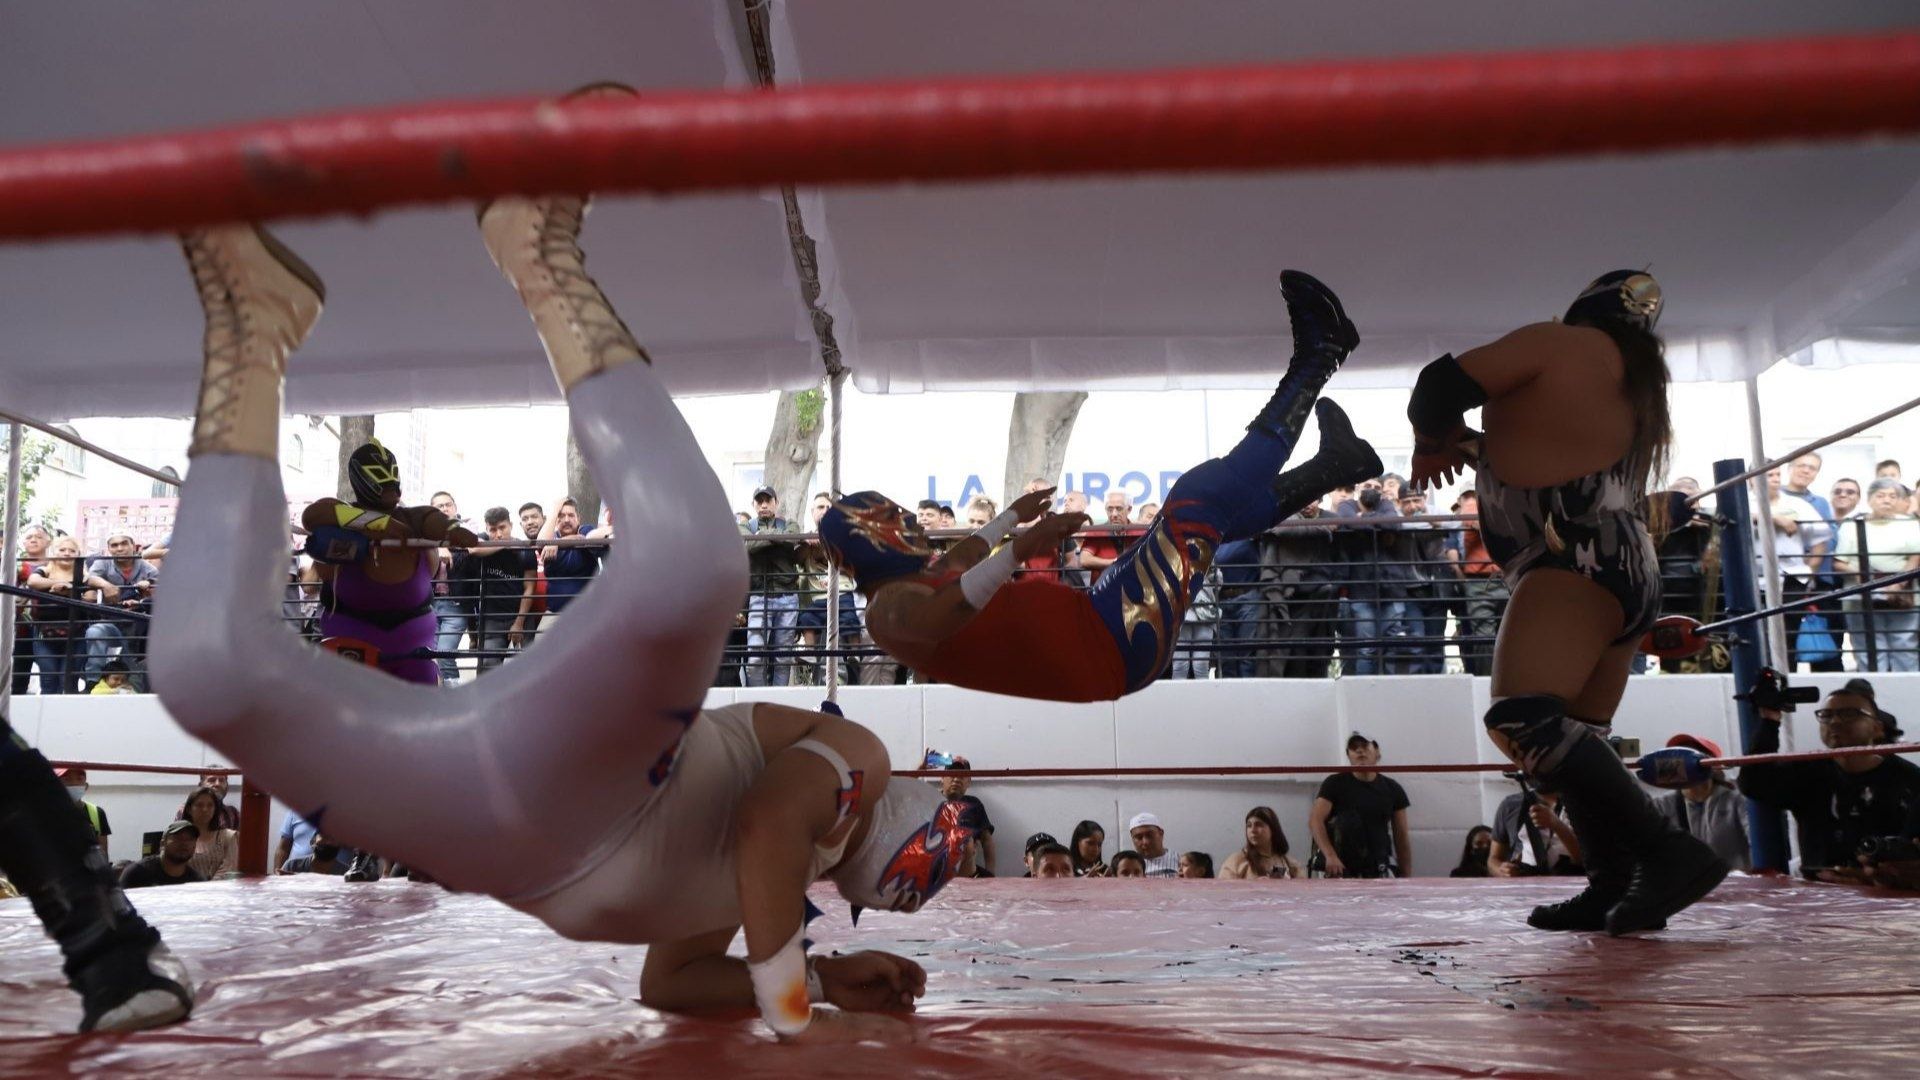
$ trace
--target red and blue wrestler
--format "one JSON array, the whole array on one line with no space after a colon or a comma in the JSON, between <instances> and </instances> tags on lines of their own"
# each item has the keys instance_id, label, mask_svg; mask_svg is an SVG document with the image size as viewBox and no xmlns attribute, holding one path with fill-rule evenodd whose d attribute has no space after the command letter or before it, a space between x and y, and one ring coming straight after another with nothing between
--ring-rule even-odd
<instances>
[{"instance_id":1,"label":"red and blue wrestler","mask_svg":"<svg viewBox=\"0 0 1920 1080\"><path fill-rule=\"evenodd\" d=\"M1062 701L1112 700L1150 684L1164 671L1182 619L1219 546L1264 531L1330 490L1380 475L1382 466L1372 447L1355 435L1342 410L1317 396L1360 339L1332 290L1307 274L1289 270L1280 277L1294 336L1294 353L1277 390L1233 450L1182 475L1149 530L1086 593L1041 577L1013 577L1016 568L1087 524L1085 514L1045 515L1052 490L1029 493L937 561L914 514L876 492L859 492L838 501L819 522L823 542L868 598L868 631L882 650L933 680L1011 696ZM1322 444L1313 459L1282 474L1311 410L1318 418ZM1005 544L1020 521L1041 520Z\"/></svg>"}]
</instances>

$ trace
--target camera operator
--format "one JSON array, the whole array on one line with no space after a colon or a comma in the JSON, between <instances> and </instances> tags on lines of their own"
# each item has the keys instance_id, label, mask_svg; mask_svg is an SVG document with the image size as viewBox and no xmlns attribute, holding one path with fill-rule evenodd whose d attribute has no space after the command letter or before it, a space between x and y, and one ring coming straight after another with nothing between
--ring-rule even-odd
<instances>
[{"instance_id":1,"label":"camera operator","mask_svg":"<svg viewBox=\"0 0 1920 1080\"><path fill-rule=\"evenodd\" d=\"M1920 810L1920 766L1892 755L1863 755L1823 761L1750 764L1742 768L1737 783L1741 793L1766 806L1791 812L1796 824L1804 876L1835 882L1864 882L1870 878L1857 859L1863 840L1908 835ZM1879 711L1870 682L1856 678L1828 696L1817 713L1822 743L1833 750L1896 742L1900 733L1892 717ZM1750 751L1771 754L1779 749L1779 722L1808 692L1791 692L1783 674L1764 668L1752 691L1742 697L1752 701L1763 720Z\"/></svg>"},{"instance_id":2,"label":"camera operator","mask_svg":"<svg viewBox=\"0 0 1920 1080\"><path fill-rule=\"evenodd\" d=\"M1545 875L1578 875L1583 873L1579 843L1565 815L1565 810L1556 793L1536 791L1518 771L1502 774L1520 784L1521 790L1505 798L1494 813L1488 865L1491 875L1498 877Z\"/></svg>"}]
</instances>

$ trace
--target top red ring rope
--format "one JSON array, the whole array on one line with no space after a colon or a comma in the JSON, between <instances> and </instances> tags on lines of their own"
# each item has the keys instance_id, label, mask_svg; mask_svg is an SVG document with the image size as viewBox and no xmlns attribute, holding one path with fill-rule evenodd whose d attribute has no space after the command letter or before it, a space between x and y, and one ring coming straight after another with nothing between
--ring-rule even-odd
<instances>
[{"instance_id":1,"label":"top red ring rope","mask_svg":"<svg viewBox=\"0 0 1920 1080\"><path fill-rule=\"evenodd\" d=\"M0 239L180 229L223 221L369 212L387 206L555 191L676 192L773 186L1162 171L1291 169L1516 159L1920 132L1920 32L1696 45L1446 56L1266 67L646 94L636 99L532 100L424 105L0 152Z\"/></svg>"}]
</instances>

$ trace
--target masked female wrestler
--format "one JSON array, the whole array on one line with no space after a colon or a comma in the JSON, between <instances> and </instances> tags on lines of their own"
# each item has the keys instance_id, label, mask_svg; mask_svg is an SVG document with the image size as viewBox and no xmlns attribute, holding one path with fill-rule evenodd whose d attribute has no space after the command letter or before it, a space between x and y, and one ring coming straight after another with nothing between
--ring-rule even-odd
<instances>
[{"instance_id":1,"label":"masked female wrestler","mask_svg":"<svg viewBox=\"0 0 1920 1080\"><path fill-rule=\"evenodd\" d=\"M924 531L911 513L876 492L859 492L837 501L819 523L823 541L868 597L868 633L888 654L934 680L1019 697L1079 702L1115 699L1153 682L1164 669L1184 615L1220 544L1255 536L1332 489L1378 476L1383 468L1370 445L1356 437L1341 409L1316 397L1360 339L1333 292L1305 273L1286 270L1280 279L1293 327L1294 355L1275 393L1233 450L1182 475L1152 525L1085 593L1041 576L1014 578L1015 569L1085 524L1084 514L1052 515L1003 546L1016 524L1040 513L1050 492L1029 493L934 564ZM1280 474L1312 409L1320 423L1321 445L1313 460Z\"/></svg>"},{"instance_id":2,"label":"masked female wrestler","mask_svg":"<svg viewBox=\"0 0 1920 1080\"><path fill-rule=\"evenodd\" d=\"M1628 932L1664 927L1665 919L1710 892L1729 869L1708 847L1669 824L1605 739L1640 639L1660 613L1660 567L1641 509L1650 481L1663 471L1671 436L1663 344L1653 331L1663 305L1659 286L1649 274L1626 270L1607 273L1581 292L1560 322L1529 325L1459 358L1445 356L1424 368L1407 409L1417 437L1412 481L1427 486L1475 463L1482 537L1513 591L1499 629L1492 675L1493 705L1484 718L1494 743L1541 787L1559 791L1583 851L1589 887L1567 902L1535 908L1528 921L1538 929ZM1465 427L1464 411L1484 405L1484 437Z\"/></svg>"},{"instance_id":3,"label":"masked female wrestler","mask_svg":"<svg viewBox=\"0 0 1920 1080\"><path fill-rule=\"evenodd\" d=\"M321 581L319 630L324 637L353 639L373 647L380 668L410 682L438 684L437 661L419 654L434 644L437 623L431 607L433 570L440 553L436 549L381 546L374 541L420 537L463 548L479 543L478 537L433 507L402 507L397 461L392 453L376 439L353 450L346 469L354 501L323 498L306 507L301 522L311 535L306 549L315 557L315 570Z\"/></svg>"},{"instance_id":4,"label":"masked female wrestler","mask_svg":"<svg viewBox=\"0 0 1920 1080\"><path fill-rule=\"evenodd\" d=\"M650 945L641 982L642 1000L665 1009L755 1005L783 1038L864 1037L891 1018L810 1008L822 1000L855 1010L910 1010L925 976L911 961L874 952L809 961L803 952L804 889L825 876L855 905L914 911L953 875L971 828L925 783L888 783L888 755L872 733L841 718L765 704L700 709L748 581L745 554L720 485L646 355L586 271L577 241L583 198L499 199L482 213L483 241L528 308L571 409L573 428L635 560L610 570L522 660L457 689L409 685L304 644L276 617L284 559L276 433L284 363L320 314L320 293L310 271L247 225L208 229L184 240L210 326L201 404L169 573L176 582L156 615L153 681L170 714L331 836L423 869L452 889L487 893L574 938ZM724 954L740 927L748 942L745 961ZM559 817L575 824L558 843L548 823Z\"/></svg>"}]
</instances>

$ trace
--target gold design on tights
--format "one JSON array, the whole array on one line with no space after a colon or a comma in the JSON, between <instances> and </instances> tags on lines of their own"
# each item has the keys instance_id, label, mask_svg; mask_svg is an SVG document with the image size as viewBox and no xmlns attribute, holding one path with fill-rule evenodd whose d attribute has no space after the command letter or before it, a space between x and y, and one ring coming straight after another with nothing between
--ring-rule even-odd
<instances>
[{"instance_id":1,"label":"gold design on tights","mask_svg":"<svg viewBox=\"0 0 1920 1080\"><path fill-rule=\"evenodd\" d=\"M1201 536L1189 537L1183 545L1172 536L1162 520L1157 522L1140 544L1152 545L1134 561L1134 573L1142 595L1139 600L1130 599L1123 587L1121 592L1123 631L1129 644L1137 627L1145 624L1154 635L1156 660L1151 670L1158 671L1164 664L1189 604L1191 583L1196 576L1204 576L1211 564L1214 553L1214 544Z\"/></svg>"}]
</instances>

